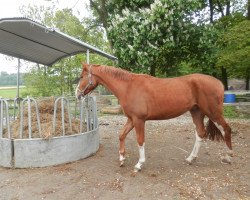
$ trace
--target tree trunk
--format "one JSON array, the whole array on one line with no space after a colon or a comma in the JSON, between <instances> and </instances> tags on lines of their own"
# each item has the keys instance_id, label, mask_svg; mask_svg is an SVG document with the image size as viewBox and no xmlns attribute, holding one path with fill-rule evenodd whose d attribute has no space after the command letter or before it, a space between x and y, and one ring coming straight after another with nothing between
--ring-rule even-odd
<instances>
[{"instance_id":1,"label":"tree trunk","mask_svg":"<svg viewBox=\"0 0 250 200\"><path fill-rule=\"evenodd\" d=\"M213 0L209 0L210 14L210 23L213 23L214 7Z\"/></svg>"},{"instance_id":2,"label":"tree trunk","mask_svg":"<svg viewBox=\"0 0 250 200\"><path fill-rule=\"evenodd\" d=\"M101 23L104 28L105 28L107 35L108 38L109 40L108 24L108 11L106 5L107 0L100 0L98 1L90 0L90 6L96 11L98 15L98 19L99 23ZM113 44L110 39L109 41L110 46L113 51Z\"/></svg>"},{"instance_id":3,"label":"tree trunk","mask_svg":"<svg viewBox=\"0 0 250 200\"><path fill-rule=\"evenodd\" d=\"M226 68L222 67L221 68L222 78L222 82L225 88L225 90L228 90L228 81L227 72Z\"/></svg>"},{"instance_id":4,"label":"tree trunk","mask_svg":"<svg viewBox=\"0 0 250 200\"><path fill-rule=\"evenodd\" d=\"M220 1L218 0L217 1L218 9L221 14L221 17L224 17L225 16L224 13L223 7Z\"/></svg>"},{"instance_id":5,"label":"tree trunk","mask_svg":"<svg viewBox=\"0 0 250 200\"><path fill-rule=\"evenodd\" d=\"M248 9L247 13L248 11L247 15L247 19L250 20L250 0L248 0L247 11Z\"/></svg>"},{"instance_id":6,"label":"tree trunk","mask_svg":"<svg viewBox=\"0 0 250 200\"><path fill-rule=\"evenodd\" d=\"M226 5L226 16L229 16L230 14L230 8L231 8L230 4L230 0L227 0Z\"/></svg>"},{"instance_id":7,"label":"tree trunk","mask_svg":"<svg viewBox=\"0 0 250 200\"><path fill-rule=\"evenodd\" d=\"M155 66L151 66L150 69L150 74L151 76L155 76Z\"/></svg>"},{"instance_id":8,"label":"tree trunk","mask_svg":"<svg viewBox=\"0 0 250 200\"><path fill-rule=\"evenodd\" d=\"M244 89L249 90L249 85L250 79L249 81L250 77L250 67L248 67L246 71L246 81L245 79L246 83L246 88ZM247 9L247 13L248 11L247 15L247 19L250 20L250 0L248 0Z\"/></svg>"},{"instance_id":9,"label":"tree trunk","mask_svg":"<svg viewBox=\"0 0 250 200\"><path fill-rule=\"evenodd\" d=\"M249 90L250 74L250 68L247 68L246 72L246 76L245 79L246 85L245 89L248 90Z\"/></svg>"}]
</instances>

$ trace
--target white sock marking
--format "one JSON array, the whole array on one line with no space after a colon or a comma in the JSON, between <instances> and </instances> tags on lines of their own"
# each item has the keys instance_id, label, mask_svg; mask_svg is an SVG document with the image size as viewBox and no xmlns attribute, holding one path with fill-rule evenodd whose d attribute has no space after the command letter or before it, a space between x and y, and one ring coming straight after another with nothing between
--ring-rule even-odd
<instances>
[{"instance_id":1,"label":"white sock marking","mask_svg":"<svg viewBox=\"0 0 250 200\"><path fill-rule=\"evenodd\" d=\"M138 162L135 166L135 171L137 171L141 170L141 167L142 165L145 161L145 144L144 142L142 146L139 146L139 161Z\"/></svg>"},{"instance_id":2,"label":"white sock marking","mask_svg":"<svg viewBox=\"0 0 250 200\"><path fill-rule=\"evenodd\" d=\"M192 162L197 156L198 155L202 140L198 135L196 131L195 130L196 136L196 138L194 146L192 151L190 155L186 160L190 163L192 163Z\"/></svg>"},{"instance_id":3,"label":"white sock marking","mask_svg":"<svg viewBox=\"0 0 250 200\"><path fill-rule=\"evenodd\" d=\"M125 157L121 154L119 152L119 159L121 162L125 160Z\"/></svg>"}]
</instances>

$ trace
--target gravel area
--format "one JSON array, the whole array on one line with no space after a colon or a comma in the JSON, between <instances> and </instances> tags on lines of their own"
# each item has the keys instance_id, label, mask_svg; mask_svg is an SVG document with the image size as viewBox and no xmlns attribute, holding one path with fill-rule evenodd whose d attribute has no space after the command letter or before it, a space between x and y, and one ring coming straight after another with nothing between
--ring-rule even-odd
<instances>
[{"instance_id":1,"label":"gravel area","mask_svg":"<svg viewBox=\"0 0 250 200\"><path fill-rule=\"evenodd\" d=\"M102 199L106 200L113 199L184 199L250 199L250 165L249 160L250 150L249 146L250 142L250 120L228 120L233 130L233 141L234 155L232 164L228 165L220 163L220 157L226 147L224 143L220 143L207 141L203 142L197 161L193 165L189 165L184 161L193 148L195 138L193 121L188 113L182 116L174 119L163 121L150 121L146 123L146 143L145 147L146 155L146 162L141 172L137 173L136 176L131 176L133 168L138 160L138 149L134 130L129 134L126 140L126 161L124 167L119 167L119 156L118 152L119 144L119 132L126 120L125 116L119 115L112 115L102 116L99 118L100 128L100 149L96 154L86 159L71 163L57 166L31 169L12 169L0 168L0 200L20 200L47 199L51 200L64 199Z\"/></svg>"}]
</instances>

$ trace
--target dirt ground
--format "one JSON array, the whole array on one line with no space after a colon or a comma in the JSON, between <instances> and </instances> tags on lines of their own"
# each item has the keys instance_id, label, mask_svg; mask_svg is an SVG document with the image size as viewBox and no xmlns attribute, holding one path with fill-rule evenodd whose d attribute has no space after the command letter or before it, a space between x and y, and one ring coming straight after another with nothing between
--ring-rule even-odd
<instances>
[{"instance_id":1,"label":"dirt ground","mask_svg":"<svg viewBox=\"0 0 250 200\"><path fill-rule=\"evenodd\" d=\"M186 164L184 160L189 154L193 147L195 137L194 132L194 127L190 116L188 114L171 120L163 121L151 121L146 123L146 162L141 172L137 173L135 177L131 176L133 168L138 160L138 149L133 130L128 136L126 141L127 159L124 167L119 167L118 156L118 152L119 142L118 137L119 131L127 118L120 116L103 116L99 118L100 128L100 149L96 154L88 158L68 164L43 168L25 169L12 169L0 168L0 200L31 200L44 199L53 200L102 199L106 200L113 199L186 199L250 199L250 164L249 160L250 152L250 120L229 120L231 126L233 130L233 137L234 155L232 165L221 164L220 159L221 153L224 153L225 145L220 143L206 141L202 145L197 161L192 165Z\"/></svg>"}]
</instances>

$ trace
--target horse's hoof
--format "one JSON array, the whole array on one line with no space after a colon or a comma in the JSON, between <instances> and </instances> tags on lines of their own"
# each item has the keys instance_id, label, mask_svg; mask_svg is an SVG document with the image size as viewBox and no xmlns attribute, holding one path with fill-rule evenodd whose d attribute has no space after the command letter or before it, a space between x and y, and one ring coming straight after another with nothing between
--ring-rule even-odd
<instances>
[{"instance_id":1,"label":"horse's hoof","mask_svg":"<svg viewBox=\"0 0 250 200\"><path fill-rule=\"evenodd\" d=\"M138 172L141 171L141 168L139 168L135 167L131 175L133 177L135 177Z\"/></svg>"},{"instance_id":2,"label":"horse's hoof","mask_svg":"<svg viewBox=\"0 0 250 200\"><path fill-rule=\"evenodd\" d=\"M187 159L185 159L185 162L189 165L193 164L191 163L193 162Z\"/></svg>"},{"instance_id":3,"label":"horse's hoof","mask_svg":"<svg viewBox=\"0 0 250 200\"><path fill-rule=\"evenodd\" d=\"M120 167L124 167L124 161L120 161Z\"/></svg>"},{"instance_id":4,"label":"horse's hoof","mask_svg":"<svg viewBox=\"0 0 250 200\"><path fill-rule=\"evenodd\" d=\"M189 159L191 158L186 158L185 160L187 164L192 165L196 159L197 158Z\"/></svg>"},{"instance_id":5,"label":"horse's hoof","mask_svg":"<svg viewBox=\"0 0 250 200\"><path fill-rule=\"evenodd\" d=\"M134 168L133 172L137 173L138 172L142 170L138 168Z\"/></svg>"},{"instance_id":6,"label":"horse's hoof","mask_svg":"<svg viewBox=\"0 0 250 200\"><path fill-rule=\"evenodd\" d=\"M231 157L233 157L233 150L229 150L231 151L228 151L228 155Z\"/></svg>"},{"instance_id":7,"label":"horse's hoof","mask_svg":"<svg viewBox=\"0 0 250 200\"><path fill-rule=\"evenodd\" d=\"M135 170L131 173L131 177L135 177L137 173Z\"/></svg>"},{"instance_id":8,"label":"horse's hoof","mask_svg":"<svg viewBox=\"0 0 250 200\"><path fill-rule=\"evenodd\" d=\"M231 164L231 158L230 160L229 156L224 156L226 157L222 157L221 162L223 164Z\"/></svg>"}]
</instances>

